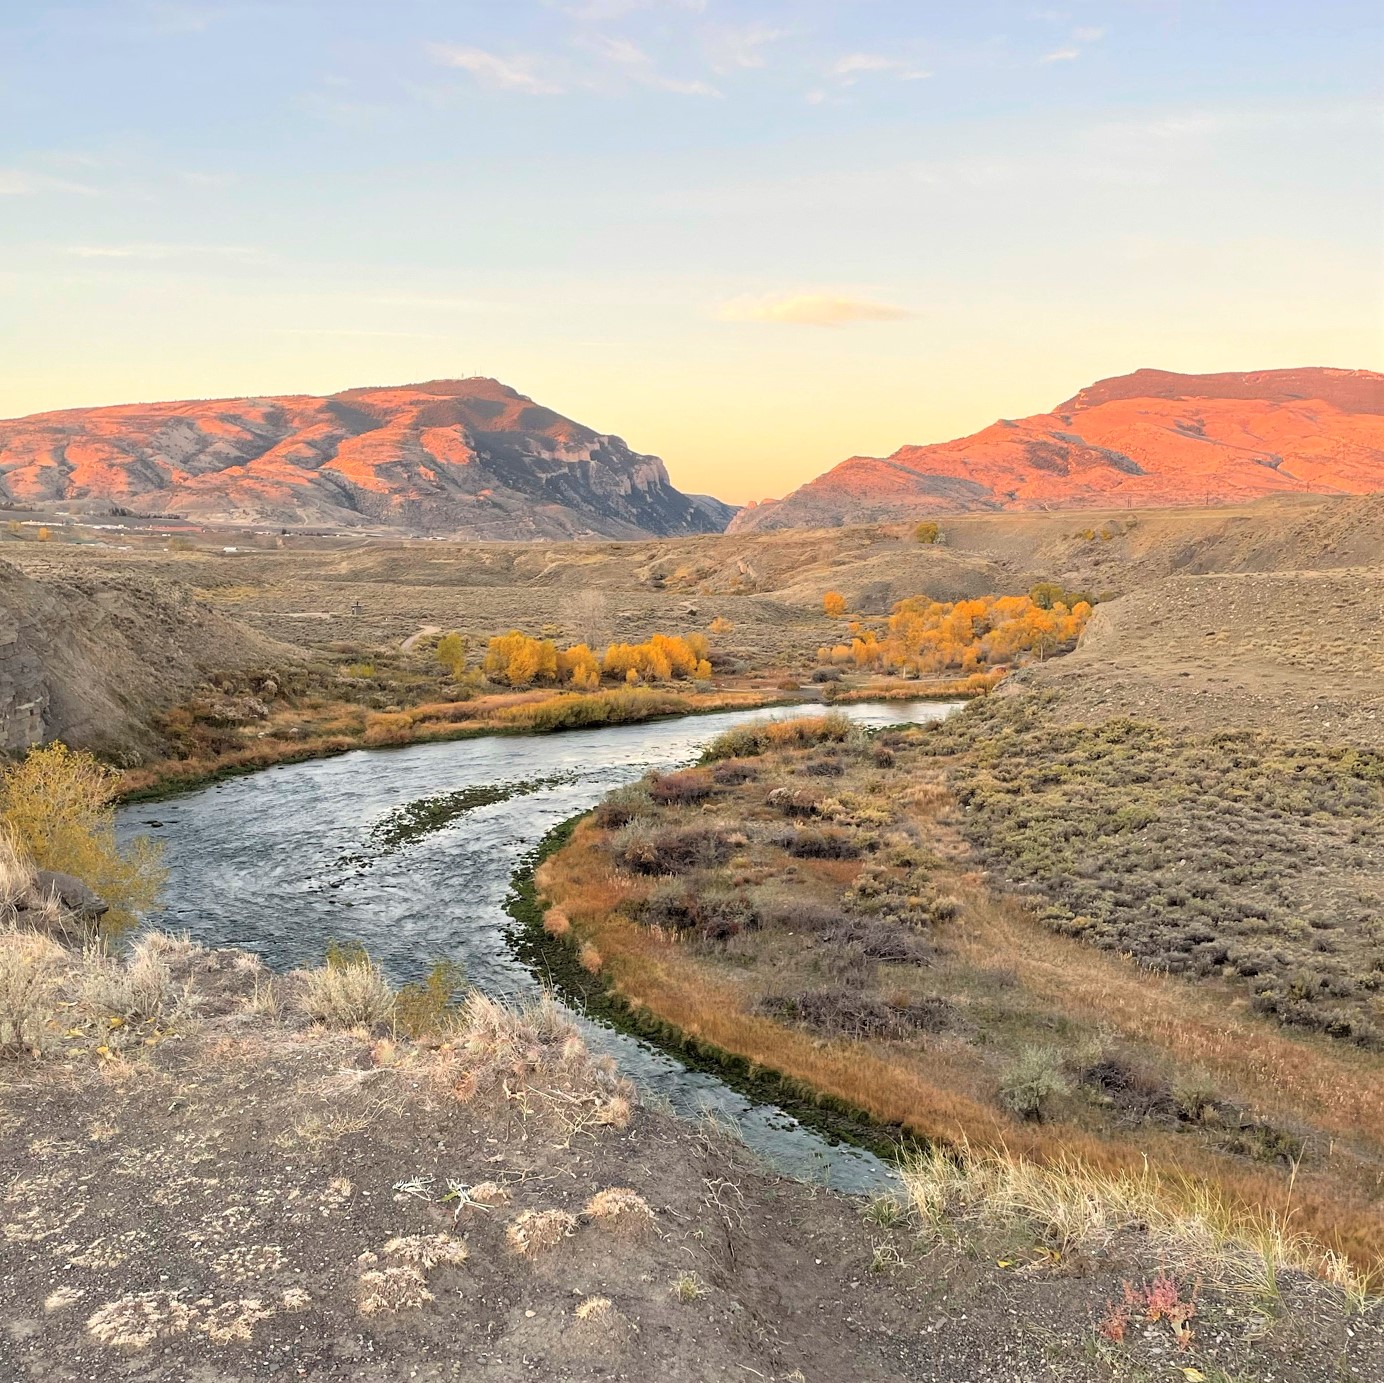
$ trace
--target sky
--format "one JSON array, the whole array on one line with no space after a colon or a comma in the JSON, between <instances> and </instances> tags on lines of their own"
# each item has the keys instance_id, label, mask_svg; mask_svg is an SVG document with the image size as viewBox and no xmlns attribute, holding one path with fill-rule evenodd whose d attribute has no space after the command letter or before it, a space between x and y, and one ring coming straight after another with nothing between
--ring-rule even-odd
<instances>
[{"instance_id":1,"label":"sky","mask_svg":"<svg viewBox=\"0 0 1384 1383\"><path fill-rule=\"evenodd\" d=\"M1384 8L1368 0L606 0L0 0L0 417L66 407L173 398L302 393L484 373L666 462L676 485L736 502L782 494L846 457L964 435L997 419L1043 412L1093 380L1145 366L1190 371L1321 365L1384 370Z\"/></svg>"}]
</instances>

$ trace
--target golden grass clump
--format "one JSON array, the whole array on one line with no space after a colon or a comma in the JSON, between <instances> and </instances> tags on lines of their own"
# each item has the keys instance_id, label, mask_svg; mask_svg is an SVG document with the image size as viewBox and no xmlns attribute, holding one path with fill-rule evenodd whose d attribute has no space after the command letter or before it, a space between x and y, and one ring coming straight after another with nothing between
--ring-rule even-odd
<instances>
[{"instance_id":1,"label":"golden grass clump","mask_svg":"<svg viewBox=\"0 0 1384 1383\"><path fill-rule=\"evenodd\" d=\"M1158 1174L1149 1165L1138 1171L1096 1169L1072 1157L1041 1163L999 1152L934 1148L913 1159L904 1169L904 1180L916 1209L931 1223L960 1218L1003 1226L1027 1225L1063 1254L1078 1246L1105 1246L1125 1232L1145 1232L1154 1245L1215 1281L1262 1290L1272 1287L1281 1271L1295 1271L1332 1282L1354 1301L1365 1297L1381 1271L1363 1272L1310 1236L1291 1228L1289 1214L1234 1204L1216 1186L1173 1173Z\"/></svg>"},{"instance_id":2,"label":"golden grass clump","mask_svg":"<svg viewBox=\"0 0 1384 1383\"><path fill-rule=\"evenodd\" d=\"M542 1211L529 1209L522 1211L506 1228L506 1238L513 1251L523 1257L534 1258L554 1248L576 1231L577 1221L571 1214L557 1209Z\"/></svg>"},{"instance_id":3,"label":"golden grass clump","mask_svg":"<svg viewBox=\"0 0 1384 1383\"><path fill-rule=\"evenodd\" d=\"M652 1228L654 1219L653 1211L646 1200L632 1189L616 1187L597 1192L589 1199L583 1211L585 1217L625 1234L636 1235L645 1233Z\"/></svg>"},{"instance_id":4,"label":"golden grass clump","mask_svg":"<svg viewBox=\"0 0 1384 1383\"><path fill-rule=\"evenodd\" d=\"M0 930L0 1057L40 1052L50 1023L57 1015L56 1005L68 956L61 946L45 935L11 927Z\"/></svg>"},{"instance_id":5,"label":"golden grass clump","mask_svg":"<svg viewBox=\"0 0 1384 1383\"><path fill-rule=\"evenodd\" d=\"M501 1207L511 1203L513 1197L507 1188L494 1181L486 1181L470 1186L466 1199L475 1204L488 1207Z\"/></svg>"},{"instance_id":6,"label":"golden grass clump","mask_svg":"<svg viewBox=\"0 0 1384 1383\"><path fill-rule=\"evenodd\" d=\"M602 1296L592 1296L583 1299L574 1309L574 1314L577 1319L584 1322L601 1322L609 1318L614 1311L613 1304L609 1298Z\"/></svg>"},{"instance_id":7,"label":"golden grass clump","mask_svg":"<svg viewBox=\"0 0 1384 1383\"><path fill-rule=\"evenodd\" d=\"M88 1318L87 1329L103 1344L117 1348L143 1349L158 1339L186 1333L196 1318L196 1308L190 1303L183 1301L177 1293L149 1292L125 1295L101 1306Z\"/></svg>"},{"instance_id":8,"label":"golden grass clump","mask_svg":"<svg viewBox=\"0 0 1384 1383\"><path fill-rule=\"evenodd\" d=\"M300 972L301 988L299 999L302 1008L311 1021L330 1028L378 1027L389 1023L394 1016L395 996L381 968L362 952L351 951L330 959L326 965Z\"/></svg>"},{"instance_id":9,"label":"golden grass clump","mask_svg":"<svg viewBox=\"0 0 1384 1383\"><path fill-rule=\"evenodd\" d=\"M393 1238L386 1243L382 1251L386 1258L396 1259L426 1272L441 1264L453 1266L464 1263L470 1254L466 1243L445 1233L430 1235L413 1235Z\"/></svg>"},{"instance_id":10,"label":"golden grass clump","mask_svg":"<svg viewBox=\"0 0 1384 1383\"><path fill-rule=\"evenodd\" d=\"M542 1117L565 1126L569 1131L593 1125L623 1126L628 1120L633 1088L606 1057L593 1057L570 1018L549 996L523 1007L509 1006L473 991L462 1004L449 1041L438 1053L438 1076L450 1083L455 1097L465 1102L481 1094L503 1098L522 1118Z\"/></svg>"},{"instance_id":11,"label":"golden grass clump","mask_svg":"<svg viewBox=\"0 0 1384 1383\"><path fill-rule=\"evenodd\" d=\"M171 1014L178 1002L170 968L154 947L136 949L127 964L94 946L85 952L79 984L79 995L82 1006L98 1018L117 1018L129 1022L158 1022Z\"/></svg>"},{"instance_id":12,"label":"golden grass clump","mask_svg":"<svg viewBox=\"0 0 1384 1383\"><path fill-rule=\"evenodd\" d=\"M254 1327L259 1321L274 1317L277 1308L266 1304L259 1297L227 1301L209 1308L195 1322L195 1327L215 1342L225 1344L237 1341L248 1342L252 1337Z\"/></svg>"},{"instance_id":13,"label":"golden grass clump","mask_svg":"<svg viewBox=\"0 0 1384 1383\"><path fill-rule=\"evenodd\" d=\"M414 1266L397 1266L363 1271L359 1279L359 1311L365 1315L400 1312L419 1308L435 1298L428 1289L422 1272Z\"/></svg>"},{"instance_id":14,"label":"golden grass clump","mask_svg":"<svg viewBox=\"0 0 1384 1383\"><path fill-rule=\"evenodd\" d=\"M312 1298L306 1290L298 1287L292 1287L287 1289L282 1293L280 1301L281 1308L286 1312L293 1313L305 1310L311 1305Z\"/></svg>"}]
</instances>

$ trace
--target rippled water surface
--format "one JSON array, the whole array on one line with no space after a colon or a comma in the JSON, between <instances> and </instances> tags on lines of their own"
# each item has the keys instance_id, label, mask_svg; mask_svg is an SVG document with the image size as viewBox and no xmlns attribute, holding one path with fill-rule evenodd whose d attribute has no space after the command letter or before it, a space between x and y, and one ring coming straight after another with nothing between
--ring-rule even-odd
<instances>
[{"instance_id":1,"label":"rippled water surface","mask_svg":"<svg viewBox=\"0 0 1384 1383\"><path fill-rule=\"evenodd\" d=\"M319 962L329 941L360 940L397 982L420 977L440 958L457 961L471 981L495 996L523 998L538 992L538 980L513 954L505 903L516 868L552 827L595 804L607 792L647 772L688 763L721 730L751 720L803 714L798 706L536 736L482 738L388 750L358 751L337 757L272 768L160 803L131 805L120 812L121 834L146 833L165 844L167 906L150 921L212 945L233 945L257 952L276 969ZM891 1173L868 1153L832 1145L775 1107L754 1104L710 1074L688 1070L668 1054L578 1015L593 1046L608 1051L641 1086L687 1116L710 1110L738 1125L746 1142L786 1172L853 1191L879 1186ZM869 727L940 719L955 703L866 703L841 709Z\"/></svg>"}]
</instances>

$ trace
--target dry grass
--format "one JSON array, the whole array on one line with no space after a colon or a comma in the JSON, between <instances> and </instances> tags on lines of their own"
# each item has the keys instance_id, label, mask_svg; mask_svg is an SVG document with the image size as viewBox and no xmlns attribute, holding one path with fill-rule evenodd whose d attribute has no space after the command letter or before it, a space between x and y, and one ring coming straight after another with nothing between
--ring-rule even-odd
<instances>
[{"instance_id":1,"label":"dry grass","mask_svg":"<svg viewBox=\"0 0 1384 1383\"><path fill-rule=\"evenodd\" d=\"M601 1296L591 1296L583 1299L574 1309L574 1316L579 1320L585 1322L601 1322L607 1320L613 1313L613 1304L609 1298Z\"/></svg>"},{"instance_id":2,"label":"dry grass","mask_svg":"<svg viewBox=\"0 0 1384 1383\"><path fill-rule=\"evenodd\" d=\"M503 1101L508 1115L553 1125L569 1137L599 1126L624 1127L630 1117L633 1089L608 1058L592 1056L568 1015L548 996L528 1006L514 1007L473 992L466 999L435 1058L436 1075L463 1102L485 1094Z\"/></svg>"},{"instance_id":3,"label":"dry grass","mask_svg":"<svg viewBox=\"0 0 1384 1383\"><path fill-rule=\"evenodd\" d=\"M96 947L89 947L84 955L79 987L80 1002L85 1010L99 1018L119 1019L124 1022L158 1023L174 1013L178 1000L170 967L160 954L157 945L145 942L125 963Z\"/></svg>"},{"instance_id":4,"label":"dry grass","mask_svg":"<svg viewBox=\"0 0 1384 1383\"><path fill-rule=\"evenodd\" d=\"M653 1211L645 1199L630 1188L608 1188L597 1193L588 1200L583 1212L585 1217L624 1234L639 1236L651 1231L654 1221Z\"/></svg>"},{"instance_id":5,"label":"dry grass","mask_svg":"<svg viewBox=\"0 0 1384 1383\"><path fill-rule=\"evenodd\" d=\"M384 1313L396 1313L419 1308L435 1298L428 1289L423 1273L412 1265L381 1268L367 1268L359 1276L359 1311L368 1316Z\"/></svg>"},{"instance_id":6,"label":"dry grass","mask_svg":"<svg viewBox=\"0 0 1384 1383\"><path fill-rule=\"evenodd\" d=\"M454 1266L464 1263L470 1254L466 1243L445 1233L428 1235L412 1235L394 1238L385 1244L382 1252L385 1257L399 1260L403 1264L429 1271L439 1264Z\"/></svg>"},{"instance_id":7,"label":"dry grass","mask_svg":"<svg viewBox=\"0 0 1384 1383\"><path fill-rule=\"evenodd\" d=\"M7 928L0 931L0 1057L41 1050L49 1025L56 1015L56 1005L69 957L63 948L46 936L25 930Z\"/></svg>"},{"instance_id":8,"label":"dry grass","mask_svg":"<svg viewBox=\"0 0 1384 1383\"><path fill-rule=\"evenodd\" d=\"M936 1148L915 1158L905 1166L904 1179L916 1209L931 1223L976 1220L998 1225L1023 1224L1053 1250L1065 1256L1077 1248L1106 1248L1120 1235L1136 1231L1148 1235L1157 1248L1220 1284L1265 1290L1286 1270L1330 1280L1353 1301L1362 1300L1372 1285L1384 1287L1379 1268L1365 1273L1294 1226L1291 1210L1281 1214L1267 1206L1244 1206L1229 1198L1214 1185L1146 1166L1135 1172L1110 1172L1067 1157L1043 1164L1001 1152Z\"/></svg>"},{"instance_id":9,"label":"dry grass","mask_svg":"<svg viewBox=\"0 0 1384 1383\"><path fill-rule=\"evenodd\" d=\"M542 1211L530 1209L522 1211L506 1228L506 1239L512 1250L521 1257L534 1258L552 1250L576 1232L577 1221L570 1213L556 1209Z\"/></svg>"},{"instance_id":10,"label":"dry grass","mask_svg":"<svg viewBox=\"0 0 1384 1383\"><path fill-rule=\"evenodd\" d=\"M310 1020L328 1027L348 1029L358 1027L372 1029L389 1024L394 1017L395 995L379 966L362 954L352 954L341 960L300 972L300 1005Z\"/></svg>"}]
</instances>

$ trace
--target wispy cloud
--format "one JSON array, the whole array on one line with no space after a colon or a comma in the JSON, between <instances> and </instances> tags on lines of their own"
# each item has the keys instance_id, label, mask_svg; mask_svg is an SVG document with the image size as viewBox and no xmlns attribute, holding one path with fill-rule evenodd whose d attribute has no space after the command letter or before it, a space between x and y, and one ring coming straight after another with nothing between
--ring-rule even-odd
<instances>
[{"instance_id":1,"label":"wispy cloud","mask_svg":"<svg viewBox=\"0 0 1384 1383\"><path fill-rule=\"evenodd\" d=\"M830 69L831 75L850 84L862 77L891 77L901 80L920 80L932 76L931 72L916 67L909 62L879 54L858 52L841 57Z\"/></svg>"},{"instance_id":2,"label":"wispy cloud","mask_svg":"<svg viewBox=\"0 0 1384 1383\"><path fill-rule=\"evenodd\" d=\"M671 76L661 72L651 55L630 39L596 35L583 41L583 45L604 59L631 81L650 88L682 95L705 96L717 96L721 94L715 87L698 79L684 79Z\"/></svg>"},{"instance_id":3,"label":"wispy cloud","mask_svg":"<svg viewBox=\"0 0 1384 1383\"><path fill-rule=\"evenodd\" d=\"M111 245L77 245L66 247L65 253L78 258L150 261L160 261L183 258L207 257L237 259L253 259L259 257L259 252L252 247L231 245L205 245L144 242L133 244Z\"/></svg>"},{"instance_id":4,"label":"wispy cloud","mask_svg":"<svg viewBox=\"0 0 1384 1383\"><path fill-rule=\"evenodd\" d=\"M848 297L809 293L733 299L718 305L715 316L724 321L831 327L860 323L895 321L915 316L913 312L900 306Z\"/></svg>"},{"instance_id":5,"label":"wispy cloud","mask_svg":"<svg viewBox=\"0 0 1384 1383\"><path fill-rule=\"evenodd\" d=\"M568 88L538 70L539 60L536 55L522 54L504 57L480 48L443 44L432 44L429 49L435 59L442 64L469 72L482 84L494 89L514 91L531 95L562 95Z\"/></svg>"},{"instance_id":6,"label":"wispy cloud","mask_svg":"<svg viewBox=\"0 0 1384 1383\"><path fill-rule=\"evenodd\" d=\"M792 30L759 24L740 28L727 27L716 30L707 37L707 46L714 68L721 73L737 69L759 69L768 65L763 49L769 45L791 36Z\"/></svg>"},{"instance_id":7,"label":"wispy cloud","mask_svg":"<svg viewBox=\"0 0 1384 1383\"><path fill-rule=\"evenodd\" d=\"M51 192L85 195L97 195L97 189L87 185L23 169L0 169L0 196L34 196Z\"/></svg>"},{"instance_id":8,"label":"wispy cloud","mask_svg":"<svg viewBox=\"0 0 1384 1383\"><path fill-rule=\"evenodd\" d=\"M1103 27L1093 26L1080 26L1073 29L1070 34L1070 42L1040 56L1037 60L1039 64L1048 64L1075 61L1080 58L1086 46L1099 42L1105 35L1106 31Z\"/></svg>"},{"instance_id":9,"label":"wispy cloud","mask_svg":"<svg viewBox=\"0 0 1384 1383\"><path fill-rule=\"evenodd\" d=\"M579 0L579 2L563 4L559 6L569 17L585 22L602 23L644 10L669 9L701 13L707 9L707 0Z\"/></svg>"}]
</instances>

